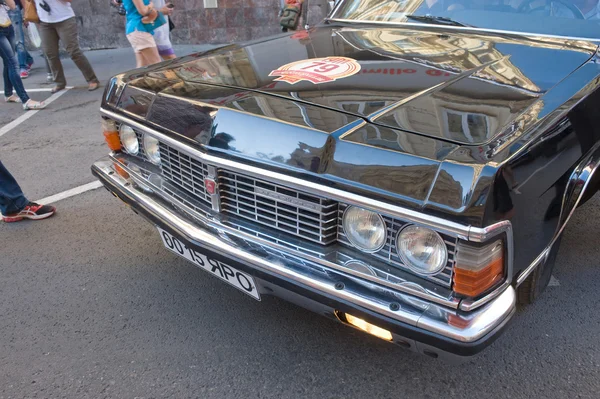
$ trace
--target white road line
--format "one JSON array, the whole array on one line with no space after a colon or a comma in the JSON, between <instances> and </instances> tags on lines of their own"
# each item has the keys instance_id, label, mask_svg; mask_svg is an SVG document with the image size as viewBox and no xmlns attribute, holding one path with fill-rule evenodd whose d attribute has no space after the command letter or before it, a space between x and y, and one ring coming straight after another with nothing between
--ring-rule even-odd
<instances>
[{"instance_id":1,"label":"white road line","mask_svg":"<svg viewBox=\"0 0 600 399\"><path fill-rule=\"evenodd\" d=\"M556 277L552 275L550 280L548 284L549 288L550 287L560 286L560 282L559 281Z\"/></svg>"},{"instance_id":2,"label":"white road line","mask_svg":"<svg viewBox=\"0 0 600 399\"><path fill-rule=\"evenodd\" d=\"M26 92L30 93L31 92L48 92L52 91L52 88L34 88L30 89L26 88ZM70 86L68 86L67 85L66 90L72 89L74 87Z\"/></svg>"},{"instance_id":3,"label":"white road line","mask_svg":"<svg viewBox=\"0 0 600 399\"><path fill-rule=\"evenodd\" d=\"M27 120L41 110L31 110L25 112L25 113L13 121L6 125L0 128L0 137L1 137L19 125ZM64 94L70 89L67 88L61 91L54 94L45 101L46 104L50 104Z\"/></svg>"},{"instance_id":4,"label":"white road line","mask_svg":"<svg viewBox=\"0 0 600 399\"><path fill-rule=\"evenodd\" d=\"M34 202L42 204L51 204L70 197L81 194L85 192L93 190L102 187L102 183L99 181L93 181L95 182L88 183L78 187L73 188L57 194L35 201Z\"/></svg>"}]
</instances>

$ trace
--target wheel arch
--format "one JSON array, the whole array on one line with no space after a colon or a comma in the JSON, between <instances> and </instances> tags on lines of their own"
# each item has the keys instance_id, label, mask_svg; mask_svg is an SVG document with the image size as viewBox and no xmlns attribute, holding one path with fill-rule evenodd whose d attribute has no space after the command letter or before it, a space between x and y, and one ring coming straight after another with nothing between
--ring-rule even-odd
<instances>
[{"instance_id":1,"label":"wheel arch","mask_svg":"<svg viewBox=\"0 0 600 399\"><path fill-rule=\"evenodd\" d=\"M560 216L558 225L551 241L548 245L532 263L517 276L516 281L517 287L522 284L535 269L539 265L547 258L552 248L563 232L578 206L589 199L600 187L600 142L597 142L589 152L583 157L581 162L575 167L568 180L563 197Z\"/></svg>"}]
</instances>

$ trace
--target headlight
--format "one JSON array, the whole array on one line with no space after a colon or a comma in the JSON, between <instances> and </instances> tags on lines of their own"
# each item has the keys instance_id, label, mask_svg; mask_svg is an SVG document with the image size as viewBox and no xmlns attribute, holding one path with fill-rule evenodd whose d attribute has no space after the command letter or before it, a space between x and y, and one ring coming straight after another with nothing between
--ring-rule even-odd
<instances>
[{"instance_id":1,"label":"headlight","mask_svg":"<svg viewBox=\"0 0 600 399\"><path fill-rule=\"evenodd\" d=\"M396 244L397 250L403 262L407 267L416 272L423 275L433 275L438 273L443 270L446 265L448 256L446 246L443 240L438 233L430 229L413 225L409 225L400 231L396 239Z\"/></svg>"},{"instance_id":2,"label":"headlight","mask_svg":"<svg viewBox=\"0 0 600 399\"><path fill-rule=\"evenodd\" d=\"M159 141L155 138L146 134L143 137L143 145L145 154L149 161L155 164L160 164L160 160Z\"/></svg>"},{"instance_id":3,"label":"headlight","mask_svg":"<svg viewBox=\"0 0 600 399\"><path fill-rule=\"evenodd\" d=\"M349 241L357 248L365 252L375 252L379 250L385 245L386 239L386 227L382 217L377 213L353 206L351 206L344 211L343 220L343 226L345 234Z\"/></svg>"},{"instance_id":4,"label":"headlight","mask_svg":"<svg viewBox=\"0 0 600 399\"><path fill-rule=\"evenodd\" d=\"M126 125L122 125L119 131L120 140L126 152L132 155L137 155L139 151L139 144L137 136L134 130L130 127Z\"/></svg>"}]
</instances>

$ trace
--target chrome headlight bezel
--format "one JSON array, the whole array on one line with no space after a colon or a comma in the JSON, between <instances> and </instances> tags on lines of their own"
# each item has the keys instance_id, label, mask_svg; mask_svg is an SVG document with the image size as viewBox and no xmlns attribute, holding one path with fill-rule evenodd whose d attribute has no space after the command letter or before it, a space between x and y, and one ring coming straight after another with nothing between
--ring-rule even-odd
<instances>
[{"instance_id":1,"label":"chrome headlight bezel","mask_svg":"<svg viewBox=\"0 0 600 399\"><path fill-rule=\"evenodd\" d=\"M119 136L122 146L126 153L133 155L138 155L140 146L139 144L139 140L135 131L129 126L124 124L119 127Z\"/></svg>"},{"instance_id":2,"label":"chrome headlight bezel","mask_svg":"<svg viewBox=\"0 0 600 399\"><path fill-rule=\"evenodd\" d=\"M375 253L381 250L385 245L387 241L387 227L385 222L382 216L378 213L370 210L355 206L350 206L345 209L342 218L342 226L344 233L351 245L363 252L368 253ZM371 248L367 248L356 242L356 238L352 236L349 232L350 231L347 225L349 211L350 212L355 209L360 211L367 212L373 215L380 224L382 229L383 233L382 239L380 244Z\"/></svg>"},{"instance_id":3,"label":"chrome headlight bezel","mask_svg":"<svg viewBox=\"0 0 600 399\"><path fill-rule=\"evenodd\" d=\"M395 238L395 248L397 253L405 267L418 274L424 276L433 276L439 274L445 269L448 262L448 250L445 241L438 232L430 228L413 224L408 224L399 230ZM441 261L437 267L430 270L425 270L414 263L407 255L405 251L401 248L401 244L405 241L401 239L402 234L408 234L406 233L412 229L422 229L423 231L432 235L435 241L442 253Z\"/></svg>"},{"instance_id":4,"label":"chrome headlight bezel","mask_svg":"<svg viewBox=\"0 0 600 399\"><path fill-rule=\"evenodd\" d=\"M142 139L144 152L147 160L153 164L158 165L161 163L160 148L160 142L154 137L148 134L144 134Z\"/></svg>"}]
</instances>

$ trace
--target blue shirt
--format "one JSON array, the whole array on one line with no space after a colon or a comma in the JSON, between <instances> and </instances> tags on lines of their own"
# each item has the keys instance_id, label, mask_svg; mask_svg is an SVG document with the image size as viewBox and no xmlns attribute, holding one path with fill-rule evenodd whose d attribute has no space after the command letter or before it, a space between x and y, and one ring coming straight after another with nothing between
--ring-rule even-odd
<instances>
[{"instance_id":1,"label":"blue shirt","mask_svg":"<svg viewBox=\"0 0 600 399\"><path fill-rule=\"evenodd\" d=\"M141 21L143 17L138 11L135 5L132 0L123 0L123 5L126 11L126 34L129 34L135 31L138 31L152 33L153 31L151 24L145 24ZM143 0L144 5L148 5L151 0Z\"/></svg>"}]
</instances>

